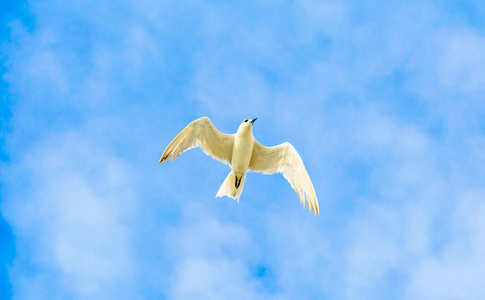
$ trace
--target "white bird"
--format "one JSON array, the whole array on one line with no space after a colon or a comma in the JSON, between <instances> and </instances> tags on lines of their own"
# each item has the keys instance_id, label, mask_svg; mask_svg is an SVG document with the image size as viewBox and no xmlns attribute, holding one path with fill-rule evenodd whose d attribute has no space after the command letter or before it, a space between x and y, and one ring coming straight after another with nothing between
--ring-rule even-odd
<instances>
[{"instance_id":1,"label":"white bird","mask_svg":"<svg viewBox=\"0 0 485 300\"><path fill-rule=\"evenodd\" d=\"M181 132L175 137L165 150L160 159L159 164L169 159L173 161L184 152L197 146L201 147L204 153L231 166L231 171L222 184L216 197L228 196L235 199L239 202L247 171L261 172L265 174L282 173L296 192L301 202L305 207L305 199L310 211L313 210L316 216L319 212L318 201L311 181L301 158L293 146L288 142L272 147L265 147L255 140L252 131L252 127L257 118L243 120L235 134L224 134L217 130L207 116L193 121Z\"/></svg>"}]
</instances>

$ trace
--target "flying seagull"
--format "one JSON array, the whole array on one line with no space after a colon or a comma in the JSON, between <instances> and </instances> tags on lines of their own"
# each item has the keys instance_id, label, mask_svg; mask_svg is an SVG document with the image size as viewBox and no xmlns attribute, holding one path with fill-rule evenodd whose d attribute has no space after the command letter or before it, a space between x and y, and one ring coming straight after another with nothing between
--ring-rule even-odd
<instances>
[{"instance_id":1,"label":"flying seagull","mask_svg":"<svg viewBox=\"0 0 485 300\"><path fill-rule=\"evenodd\" d=\"M225 134L220 132L206 116L192 122L172 140L161 156L159 164L169 159L173 161L184 152L197 146L201 147L203 152L222 162L227 164L231 167L231 171L222 184L216 196L217 197L227 196L235 199L239 202L247 172L252 171L267 174L282 173L296 192L301 202L305 207L305 200L311 212L312 209L315 215L319 214L318 201L311 181L301 158L293 146L288 142L272 147L266 147L260 144L253 136L252 127L257 118L243 120L235 134Z\"/></svg>"}]
</instances>

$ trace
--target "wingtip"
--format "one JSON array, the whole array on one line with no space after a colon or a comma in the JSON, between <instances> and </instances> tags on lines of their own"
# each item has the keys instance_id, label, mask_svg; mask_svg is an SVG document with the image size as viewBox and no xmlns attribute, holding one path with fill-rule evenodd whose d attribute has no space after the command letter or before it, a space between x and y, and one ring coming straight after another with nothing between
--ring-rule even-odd
<instances>
[{"instance_id":1,"label":"wingtip","mask_svg":"<svg viewBox=\"0 0 485 300\"><path fill-rule=\"evenodd\" d=\"M166 161L168 161L169 157L168 155L162 155L162 157L160 159L158 164L160 165L162 163ZM171 158L170 163L172 160Z\"/></svg>"},{"instance_id":2,"label":"wingtip","mask_svg":"<svg viewBox=\"0 0 485 300\"><path fill-rule=\"evenodd\" d=\"M315 215L315 216L319 216L319 209L318 204L317 202L315 206L315 204L312 205L312 209Z\"/></svg>"},{"instance_id":3,"label":"wingtip","mask_svg":"<svg viewBox=\"0 0 485 300\"><path fill-rule=\"evenodd\" d=\"M172 155L162 155L162 156L159 161L158 165L160 165L162 162L169 161L170 164L174 159L175 161L176 156Z\"/></svg>"}]
</instances>

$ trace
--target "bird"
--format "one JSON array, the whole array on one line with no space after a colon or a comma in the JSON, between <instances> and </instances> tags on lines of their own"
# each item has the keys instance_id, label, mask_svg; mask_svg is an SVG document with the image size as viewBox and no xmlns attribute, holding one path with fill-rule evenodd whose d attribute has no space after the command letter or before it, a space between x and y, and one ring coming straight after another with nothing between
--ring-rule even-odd
<instances>
[{"instance_id":1,"label":"bird","mask_svg":"<svg viewBox=\"0 0 485 300\"><path fill-rule=\"evenodd\" d=\"M231 170L217 192L216 197L228 196L239 202L247 172L253 171L267 174L282 173L296 192L304 208L306 203L310 211L313 211L315 215L319 215L319 207L317 197L313 185L300 156L291 143L287 142L271 147L262 146L253 136L252 128L257 118L251 119L244 119L239 126L236 134L223 134L213 124L208 117L202 117L191 122L172 140L163 153L158 164L169 160L170 163L177 158L184 152L200 145L204 153L230 166Z\"/></svg>"}]
</instances>

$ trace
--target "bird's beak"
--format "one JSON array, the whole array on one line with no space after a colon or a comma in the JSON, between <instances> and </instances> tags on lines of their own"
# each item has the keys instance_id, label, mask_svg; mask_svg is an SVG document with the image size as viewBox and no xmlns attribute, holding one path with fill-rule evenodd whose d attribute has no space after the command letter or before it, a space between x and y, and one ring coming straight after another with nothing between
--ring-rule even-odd
<instances>
[{"instance_id":1,"label":"bird's beak","mask_svg":"<svg viewBox=\"0 0 485 300\"><path fill-rule=\"evenodd\" d=\"M257 119L258 118L253 118L255 119L252 119L250 123L253 124Z\"/></svg>"}]
</instances>

